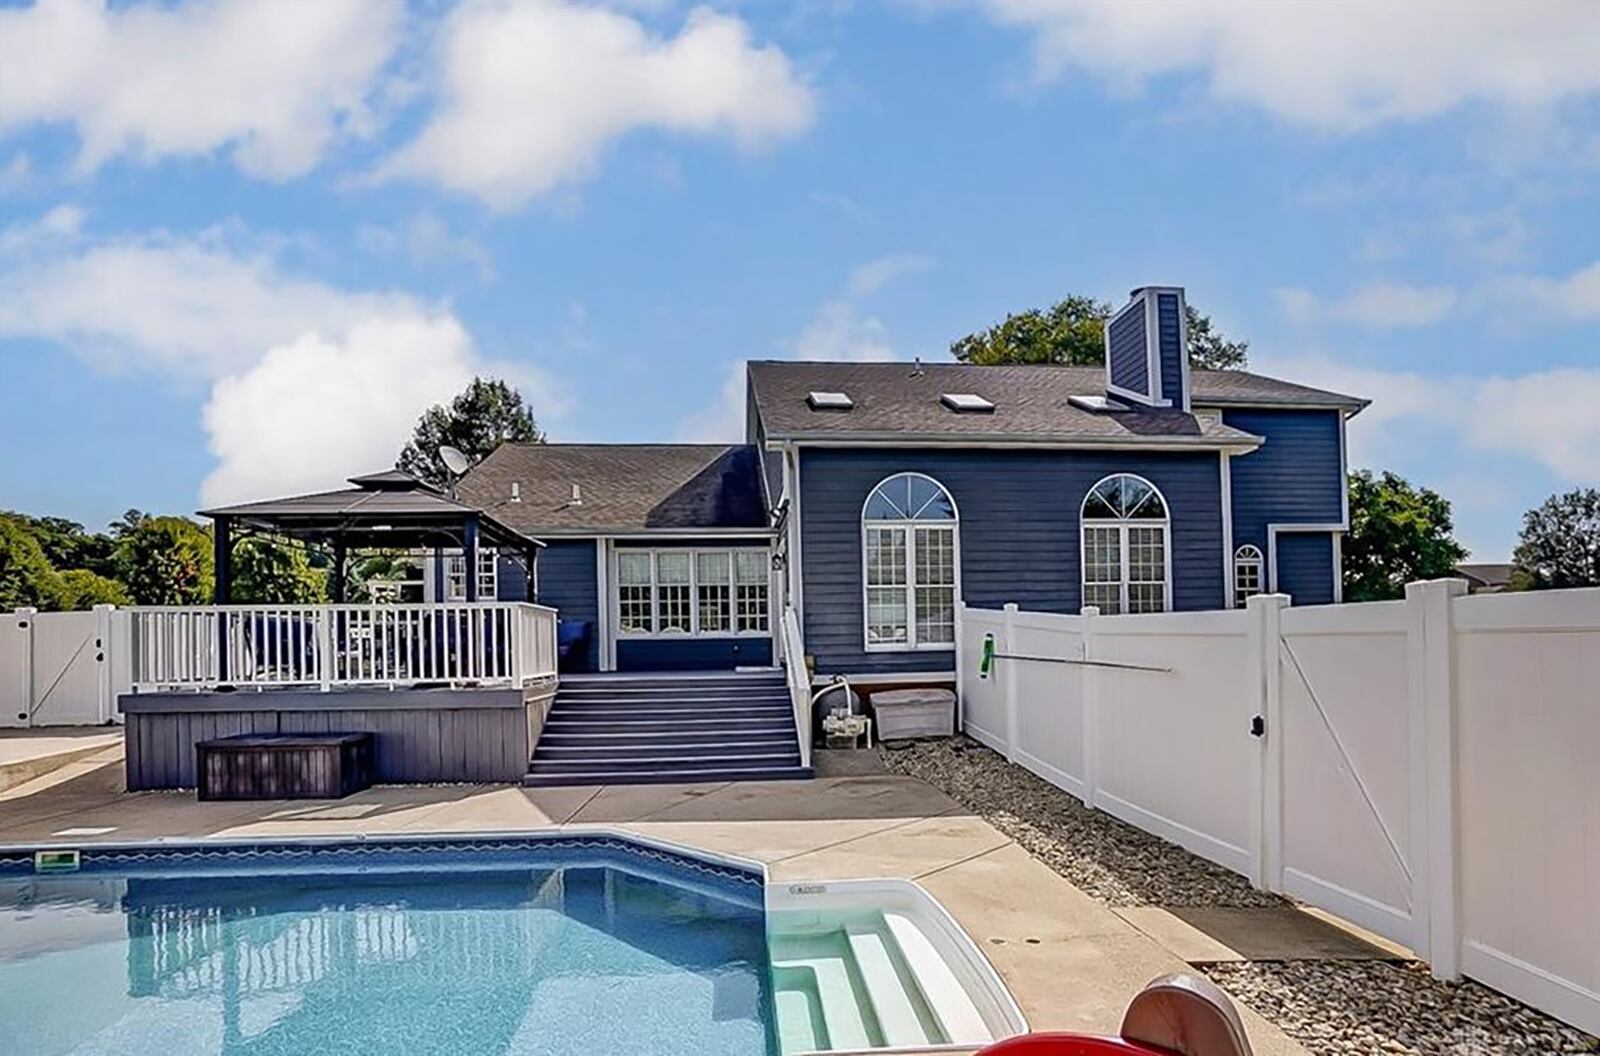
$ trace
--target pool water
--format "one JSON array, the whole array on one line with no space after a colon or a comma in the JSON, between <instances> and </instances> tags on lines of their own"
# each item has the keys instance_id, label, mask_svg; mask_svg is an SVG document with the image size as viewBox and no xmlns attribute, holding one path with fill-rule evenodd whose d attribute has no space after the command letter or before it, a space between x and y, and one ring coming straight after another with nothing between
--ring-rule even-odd
<instances>
[{"instance_id":1,"label":"pool water","mask_svg":"<svg viewBox=\"0 0 1600 1056\"><path fill-rule=\"evenodd\" d=\"M191 852L177 864L149 854L122 868L114 857L62 877L0 874L0 1050L32 1056L186 1056L190 1054L484 1056L627 1056L771 1056L775 1051L759 876L752 880L657 857L640 859L616 847L500 847L491 854L412 849L396 855L339 853L219 860Z\"/></svg>"}]
</instances>

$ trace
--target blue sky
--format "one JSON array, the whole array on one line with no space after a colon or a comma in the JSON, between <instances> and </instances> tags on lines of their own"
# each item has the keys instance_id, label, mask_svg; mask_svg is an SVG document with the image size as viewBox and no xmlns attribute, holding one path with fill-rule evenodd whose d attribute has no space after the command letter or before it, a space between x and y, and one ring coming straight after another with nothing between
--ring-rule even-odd
<instances>
[{"instance_id":1,"label":"blue sky","mask_svg":"<svg viewBox=\"0 0 1600 1056\"><path fill-rule=\"evenodd\" d=\"M164 511L317 487L388 462L418 412L482 370L513 378L554 440L733 439L740 419L736 365L746 357L945 358L951 338L1074 291L1117 302L1136 284L1177 284L1231 336L1248 338L1255 370L1371 396L1375 405L1351 424L1353 464L1395 469L1451 498L1462 538L1485 561L1508 555L1523 511L1552 492L1600 481L1600 71L1600 4L1463 5L1449 21L1424 6L956 2L402 6L370 2L113 4L57 0L0 8L0 503L102 524L129 506Z\"/></svg>"}]
</instances>

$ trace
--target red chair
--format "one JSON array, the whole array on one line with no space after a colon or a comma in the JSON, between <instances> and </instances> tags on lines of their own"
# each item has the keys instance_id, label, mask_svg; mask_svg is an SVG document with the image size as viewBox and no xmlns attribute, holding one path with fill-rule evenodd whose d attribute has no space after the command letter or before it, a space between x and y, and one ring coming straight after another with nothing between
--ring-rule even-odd
<instances>
[{"instance_id":1,"label":"red chair","mask_svg":"<svg viewBox=\"0 0 1600 1056\"><path fill-rule=\"evenodd\" d=\"M1251 1056L1251 1049L1237 1011L1228 997L1207 979L1176 973L1153 980L1129 1003L1117 1038L1109 1038L1075 1034L1043 1032L1009 1038L986 1047L977 1056Z\"/></svg>"}]
</instances>

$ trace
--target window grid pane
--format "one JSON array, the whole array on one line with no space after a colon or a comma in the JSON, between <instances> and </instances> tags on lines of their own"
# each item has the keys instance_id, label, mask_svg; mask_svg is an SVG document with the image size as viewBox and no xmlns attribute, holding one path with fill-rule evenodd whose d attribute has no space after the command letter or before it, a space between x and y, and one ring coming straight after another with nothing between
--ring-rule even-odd
<instances>
[{"instance_id":1,"label":"window grid pane","mask_svg":"<svg viewBox=\"0 0 1600 1056\"><path fill-rule=\"evenodd\" d=\"M648 634L654 632L651 577L651 558L648 552L626 552L617 555L619 628L623 634Z\"/></svg>"},{"instance_id":2,"label":"window grid pane","mask_svg":"<svg viewBox=\"0 0 1600 1056\"><path fill-rule=\"evenodd\" d=\"M1262 592L1262 577L1263 563L1258 551L1253 547L1242 547L1235 558L1235 606L1244 607L1247 598Z\"/></svg>"},{"instance_id":3,"label":"window grid pane","mask_svg":"<svg viewBox=\"0 0 1600 1056\"><path fill-rule=\"evenodd\" d=\"M869 587L867 593L867 623L868 641L872 644L905 644L908 640L908 633L905 590L900 587L887 588Z\"/></svg>"},{"instance_id":4,"label":"window grid pane","mask_svg":"<svg viewBox=\"0 0 1600 1056\"><path fill-rule=\"evenodd\" d=\"M657 610L657 633L688 633L691 629L691 561L688 552L663 552L656 554Z\"/></svg>"},{"instance_id":5,"label":"window grid pane","mask_svg":"<svg viewBox=\"0 0 1600 1056\"><path fill-rule=\"evenodd\" d=\"M765 582L758 584L741 583L736 587L737 601L737 630L741 632L765 632L768 628L768 586Z\"/></svg>"},{"instance_id":6,"label":"window grid pane","mask_svg":"<svg viewBox=\"0 0 1600 1056\"><path fill-rule=\"evenodd\" d=\"M731 609L732 597L729 555L721 551L696 555L696 583L698 630L702 634L726 632L731 628Z\"/></svg>"},{"instance_id":7,"label":"window grid pane","mask_svg":"<svg viewBox=\"0 0 1600 1056\"><path fill-rule=\"evenodd\" d=\"M915 608L917 644L949 644L954 642L955 580L955 543L953 529L941 528L916 528L915 539Z\"/></svg>"}]
</instances>

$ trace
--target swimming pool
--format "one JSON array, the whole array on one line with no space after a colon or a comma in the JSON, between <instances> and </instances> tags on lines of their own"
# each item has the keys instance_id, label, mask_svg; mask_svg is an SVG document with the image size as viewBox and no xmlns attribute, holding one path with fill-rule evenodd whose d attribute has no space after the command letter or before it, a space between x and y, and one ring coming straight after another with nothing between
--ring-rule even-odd
<instances>
[{"instance_id":1,"label":"swimming pool","mask_svg":"<svg viewBox=\"0 0 1600 1056\"><path fill-rule=\"evenodd\" d=\"M806 1051L970 1045L1026 1029L997 976L938 905L913 885L894 881L767 886L761 866L612 832L567 832L534 835L100 845L43 864L27 849L0 850L0 1048L34 1056L152 1056L406 1053L422 1056L787 1056Z\"/></svg>"},{"instance_id":2,"label":"swimming pool","mask_svg":"<svg viewBox=\"0 0 1600 1056\"><path fill-rule=\"evenodd\" d=\"M238 1054L417 1054L421 1056L647 1053L669 1056L763 1056L772 1051L760 872L637 843L597 837L133 848L86 852L75 874L34 876L32 858L0 860L0 1017L5 1051L40 1056Z\"/></svg>"}]
</instances>

